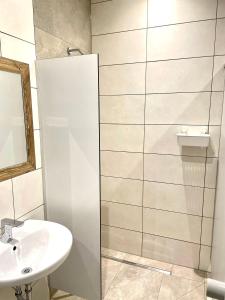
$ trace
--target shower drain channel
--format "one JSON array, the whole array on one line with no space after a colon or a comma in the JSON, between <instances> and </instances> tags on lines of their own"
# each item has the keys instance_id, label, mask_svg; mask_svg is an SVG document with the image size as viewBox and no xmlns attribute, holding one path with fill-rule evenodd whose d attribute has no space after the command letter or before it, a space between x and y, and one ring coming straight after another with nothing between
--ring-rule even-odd
<instances>
[{"instance_id":1,"label":"shower drain channel","mask_svg":"<svg viewBox=\"0 0 225 300\"><path fill-rule=\"evenodd\" d=\"M28 274L32 272L32 268L28 267L24 268L21 272L23 274Z\"/></svg>"},{"instance_id":2,"label":"shower drain channel","mask_svg":"<svg viewBox=\"0 0 225 300\"><path fill-rule=\"evenodd\" d=\"M121 263L122 263L134 266L141 268L146 269L153 271L162 273L166 275L171 275L171 272L163 269L157 268L142 264L133 262L131 261L126 260L110 256L104 255L101 256L104 258L110 259Z\"/></svg>"}]
</instances>

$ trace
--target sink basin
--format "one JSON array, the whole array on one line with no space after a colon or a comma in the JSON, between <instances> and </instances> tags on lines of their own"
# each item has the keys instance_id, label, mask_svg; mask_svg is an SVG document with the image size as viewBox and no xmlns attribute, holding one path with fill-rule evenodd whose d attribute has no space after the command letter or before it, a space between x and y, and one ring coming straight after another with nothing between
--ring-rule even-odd
<instances>
[{"instance_id":1,"label":"sink basin","mask_svg":"<svg viewBox=\"0 0 225 300\"><path fill-rule=\"evenodd\" d=\"M73 240L71 232L65 227L59 224L47 221L33 220L27 220L22 227L13 228L13 238L17 241L13 244L5 244L0 242L0 287L7 286L13 287L30 283L48 275L57 269L65 260L69 254L71 249Z\"/></svg>"}]
</instances>

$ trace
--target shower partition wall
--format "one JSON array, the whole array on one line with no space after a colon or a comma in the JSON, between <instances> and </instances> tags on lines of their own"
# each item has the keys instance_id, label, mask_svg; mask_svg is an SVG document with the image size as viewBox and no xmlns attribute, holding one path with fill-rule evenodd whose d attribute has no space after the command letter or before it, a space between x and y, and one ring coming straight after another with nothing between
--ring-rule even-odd
<instances>
[{"instance_id":1,"label":"shower partition wall","mask_svg":"<svg viewBox=\"0 0 225 300\"><path fill-rule=\"evenodd\" d=\"M37 69L39 92L43 158L44 169L45 197L48 220L58 222L65 225L72 231L74 238L73 247L69 258L60 269L50 277L50 286L68 292L89 300L100 300L101 296L100 277L100 204L99 171L99 125L98 92L98 55L86 55L54 59L41 60L37 62Z\"/></svg>"}]
</instances>

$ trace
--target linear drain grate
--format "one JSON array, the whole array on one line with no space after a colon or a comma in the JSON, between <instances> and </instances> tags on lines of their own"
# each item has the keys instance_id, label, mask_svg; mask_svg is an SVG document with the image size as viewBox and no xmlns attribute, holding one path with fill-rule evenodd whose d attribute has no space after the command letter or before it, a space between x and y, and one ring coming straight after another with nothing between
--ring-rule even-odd
<instances>
[{"instance_id":1,"label":"linear drain grate","mask_svg":"<svg viewBox=\"0 0 225 300\"><path fill-rule=\"evenodd\" d=\"M166 275L171 275L171 271L168 271L163 269L157 268L142 264L133 262L127 260L114 257L105 255L102 255L103 258L111 259L112 260L122 263L134 266L141 268L146 269L153 271L162 273Z\"/></svg>"}]
</instances>

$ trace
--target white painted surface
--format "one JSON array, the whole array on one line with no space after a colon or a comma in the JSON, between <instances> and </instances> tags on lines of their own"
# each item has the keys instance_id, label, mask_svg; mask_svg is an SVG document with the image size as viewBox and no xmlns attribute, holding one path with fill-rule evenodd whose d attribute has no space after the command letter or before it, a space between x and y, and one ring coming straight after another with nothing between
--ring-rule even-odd
<instances>
[{"instance_id":1,"label":"white painted surface","mask_svg":"<svg viewBox=\"0 0 225 300\"><path fill-rule=\"evenodd\" d=\"M51 278L51 286L90 300L100 300L100 202L99 179L99 132L98 109L98 62L97 55L88 55L88 56L43 60L37 61L37 70L40 106L40 116L42 135L42 150L44 154L43 162L46 193L47 215L48 219L65 225L72 231L74 238L74 244L69 258L63 266Z\"/></svg>"}]
</instances>

